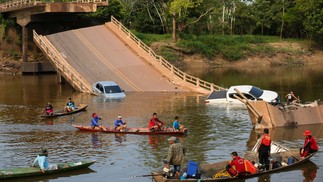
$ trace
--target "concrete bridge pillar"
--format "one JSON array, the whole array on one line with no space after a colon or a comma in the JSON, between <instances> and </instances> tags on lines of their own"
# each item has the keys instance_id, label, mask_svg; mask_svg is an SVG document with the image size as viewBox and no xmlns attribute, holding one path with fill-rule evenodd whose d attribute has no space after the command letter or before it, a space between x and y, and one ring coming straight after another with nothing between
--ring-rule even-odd
<instances>
[{"instance_id":1,"label":"concrete bridge pillar","mask_svg":"<svg viewBox=\"0 0 323 182\"><path fill-rule=\"evenodd\" d=\"M17 22L22 28L22 56L23 62L28 62L28 30L27 26L29 22L30 24L31 19L30 15L25 14L21 16L18 16L17 18Z\"/></svg>"}]
</instances>

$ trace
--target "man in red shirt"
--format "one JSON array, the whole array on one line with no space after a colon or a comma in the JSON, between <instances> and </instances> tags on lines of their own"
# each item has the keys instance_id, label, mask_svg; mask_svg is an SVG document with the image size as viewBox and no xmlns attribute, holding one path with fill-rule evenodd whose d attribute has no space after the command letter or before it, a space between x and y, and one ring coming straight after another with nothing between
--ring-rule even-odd
<instances>
[{"instance_id":1,"label":"man in red shirt","mask_svg":"<svg viewBox=\"0 0 323 182\"><path fill-rule=\"evenodd\" d=\"M303 134L305 137L304 145L303 148L300 149L300 156L301 158L305 158L308 154L312 153L317 152L319 147L315 139L311 134L310 130L305 130Z\"/></svg>"},{"instance_id":2,"label":"man in red shirt","mask_svg":"<svg viewBox=\"0 0 323 182\"><path fill-rule=\"evenodd\" d=\"M235 151L231 153L232 161L227 165L226 169L231 176L235 176L240 177L245 176L246 171L245 170L244 159L239 156L238 157L237 151L236 153Z\"/></svg>"},{"instance_id":3,"label":"man in red shirt","mask_svg":"<svg viewBox=\"0 0 323 182\"><path fill-rule=\"evenodd\" d=\"M148 127L150 131L156 131L161 130L161 128L164 124L165 126L164 122L160 121L157 117L157 113L153 113L153 116L150 120L148 124Z\"/></svg>"}]
</instances>

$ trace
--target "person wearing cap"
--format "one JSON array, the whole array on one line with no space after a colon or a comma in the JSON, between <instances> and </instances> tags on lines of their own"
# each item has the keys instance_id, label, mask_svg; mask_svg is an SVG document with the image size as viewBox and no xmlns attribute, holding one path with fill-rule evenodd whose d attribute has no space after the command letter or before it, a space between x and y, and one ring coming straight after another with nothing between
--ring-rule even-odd
<instances>
[{"instance_id":1,"label":"person wearing cap","mask_svg":"<svg viewBox=\"0 0 323 182\"><path fill-rule=\"evenodd\" d=\"M114 124L115 126L115 130L120 131L125 131L127 126L126 127L126 122L122 121L122 117L120 114L117 118L117 119Z\"/></svg>"},{"instance_id":2,"label":"person wearing cap","mask_svg":"<svg viewBox=\"0 0 323 182\"><path fill-rule=\"evenodd\" d=\"M70 112L74 110L75 110L75 105L71 98L68 98L68 101L65 107L64 108L65 112Z\"/></svg>"},{"instance_id":3,"label":"person wearing cap","mask_svg":"<svg viewBox=\"0 0 323 182\"><path fill-rule=\"evenodd\" d=\"M48 115L53 115L53 107L49 101L45 108L45 113Z\"/></svg>"},{"instance_id":4,"label":"person wearing cap","mask_svg":"<svg viewBox=\"0 0 323 182\"><path fill-rule=\"evenodd\" d=\"M319 147L317 143L315 138L312 135L310 131L311 130L305 130L303 134L305 137L304 145L300 150L300 155L301 159L307 157L309 153L310 154L318 151Z\"/></svg>"},{"instance_id":5,"label":"person wearing cap","mask_svg":"<svg viewBox=\"0 0 323 182\"><path fill-rule=\"evenodd\" d=\"M264 128L262 137L260 138L260 142L261 142L258 148L257 152L258 150L259 163L260 163L265 166L266 170L269 170L269 160L271 148L271 137L269 135L269 130L268 128Z\"/></svg>"},{"instance_id":6,"label":"person wearing cap","mask_svg":"<svg viewBox=\"0 0 323 182\"><path fill-rule=\"evenodd\" d=\"M150 131L156 131L161 130L162 126L165 125L164 122L163 122L157 118L157 113L153 113L153 116L150 120L148 124L148 127Z\"/></svg>"},{"instance_id":7,"label":"person wearing cap","mask_svg":"<svg viewBox=\"0 0 323 182\"><path fill-rule=\"evenodd\" d=\"M99 120L102 120L103 118L98 116L96 113L94 113L92 114L91 125L92 129L98 128L99 129L105 130L107 129L103 126L100 126L99 124Z\"/></svg>"},{"instance_id":8,"label":"person wearing cap","mask_svg":"<svg viewBox=\"0 0 323 182\"><path fill-rule=\"evenodd\" d=\"M177 138L173 136L174 137L169 138L169 144L170 144L167 156L167 158L164 162L164 167L169 169L171 167L168 165L173 165L174 167L174 175L177 179L178 178L180 177L180 173L181 165L184 159L184 150L183 146Z\"/></svg>"}]
</instances>

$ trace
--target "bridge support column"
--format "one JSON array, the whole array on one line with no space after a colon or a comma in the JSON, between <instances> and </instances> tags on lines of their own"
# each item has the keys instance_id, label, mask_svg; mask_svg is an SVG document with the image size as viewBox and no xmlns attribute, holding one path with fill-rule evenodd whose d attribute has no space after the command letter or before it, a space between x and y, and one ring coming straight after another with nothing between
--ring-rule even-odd
<instances>
[{"instance_id":1,"label":"bridge support column","mask_svg":"<svg viewBox=\"0 0 323 182\"><path fill-rule=\"evenodd\" d=\"M64 84L65 82L64 76L63 78L62 75L58 73L58 77L59 81L60 84Z\"/></svg>"},{"instance_id":2,"label":"bridge support column","mask_svg":"<svg viewBox=\"0 0 323 182\"><path fill-rule=\"evenodd\" d=\"M28 24L31 20L30 15L25 15L23 16L18 16L17 18L17 22L22 28L22 54L23 62L28 62L28 30L27 26Z\"/></svg>"},{"instance_id":3,"label":"bridge support column","mask_svg":"<svg viewBox=\"0 0 323 182\"><path fill-rule=\"evenodd\" d=\"M28 30L26 26L22 26L22 56L23 62L28 62Z\"/></svg>"}]
</instances>

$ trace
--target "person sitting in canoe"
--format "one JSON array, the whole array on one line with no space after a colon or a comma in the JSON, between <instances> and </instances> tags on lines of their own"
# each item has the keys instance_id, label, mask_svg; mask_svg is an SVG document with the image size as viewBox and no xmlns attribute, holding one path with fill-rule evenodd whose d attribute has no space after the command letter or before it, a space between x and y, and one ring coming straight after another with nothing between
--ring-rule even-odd
<instances>
[{"instance_id":1,"label":"person sitting in canoe","mask_svg":"<svg viewBox=\"0 0 323 182\"><path fill-rule=\"evenodd\" d=\"M31 167L36 167L37 165L39 166L41 171L43 172L41 173L45 173L46 170L53 170L58 169L57 165L55 164L49 164L48 159L48 154L47 149L43 148L42 147L41 152L35 159L34 162L33 162Z\"/></svg>"},{"instance_id":2,"label":"person sitting in canoe","mask_svg":"<svg viewBox=\"0 0 323 182\"><path fill-rule=\"evenodd\" d=\"M244 159L239 156L238 155L235 151L231 153L232 161L227 165L226 169L229 174L233 177L241 177L245 176L246 172L245 168Z\"/></svg>"},{"instance_id":3,"label":"person sitting in canoe","mask_svg":"<svg viewBox=\"0 0 323 182\"><path fill-rule=\"evenodd\" d=\"M99 124L99 120L102 120L103 118L96 115L98 114L94 113L92 114L91 125L92 129L98 128L99 129L105 130L107 129L103 126L100 126Z\"/></svg>"},{"instance_id":4,"label":"person sitting in canoe","mask_svg":"<svg viewBox=\"0 0 323 182\"><path fill-rule=\"evenodd\" d=\"M124 122L122 121L122 117L120 114L114 124L115 126L115 130L120 131L125 131L125 130L127 126L126 127L126 122Z\"/></svg>"},{"instance_id":5,"label":"person sitting in canoe","mask_svg":"<svg viewBox=\"0 0 323 182\"><path fill-rule=\"evenodd\" d=\"M75 105L71 98L68 98L68 101L65 107L64 108L65 112L70 112L75 110Z\"/></svg>"},{"instance_id":6,"label":"person sitting in canoe","mask_svg":"<svg viewBox=\"0 0 323 182\"><path fill-rule=\"evenodd\" d=\"M301 159L302 159L308 156L308 154L310 154L318 151L319 146L318 145L315 138L312 136L310 130L305 130L303 134L305 137L304 145L300 150L300 155Z\"/></svg>"},{"instance_id":7,"label":"person sitting in canoe","mask_svg":"<svg viewBox=\"0 0 323 182\"><path fill-rule=\"evenodd\" d=\"M178 120L180 118L177 116L174 117L175 121L173 123L173 130L176 131L183 131L184 130L184 126L181 124L180 123Z\"/></svg>"},{"instance_id":8,"label":"person sitting in canoe","mask_svg":"<svg viewBox=\"0 0 323 182\"><path fill-rule=\"evenodd\" d=\"M157 117L157 113L153 113L153 116L150 120L148 124L148 127L150 131L156 131L161 130L162 126L165 125L164 122L160 121Z\"/></svg>"},{"instance_id":9,"label":"person sitting in canoe","mask_svg":"<svg viewBox=\"0 0 323 182\"><path fill-rule=\"evenodd\" d=\"M46 115L53 115L53 107L49 101L45 108L45 111Z\"/></svg>"}]
</instances>

